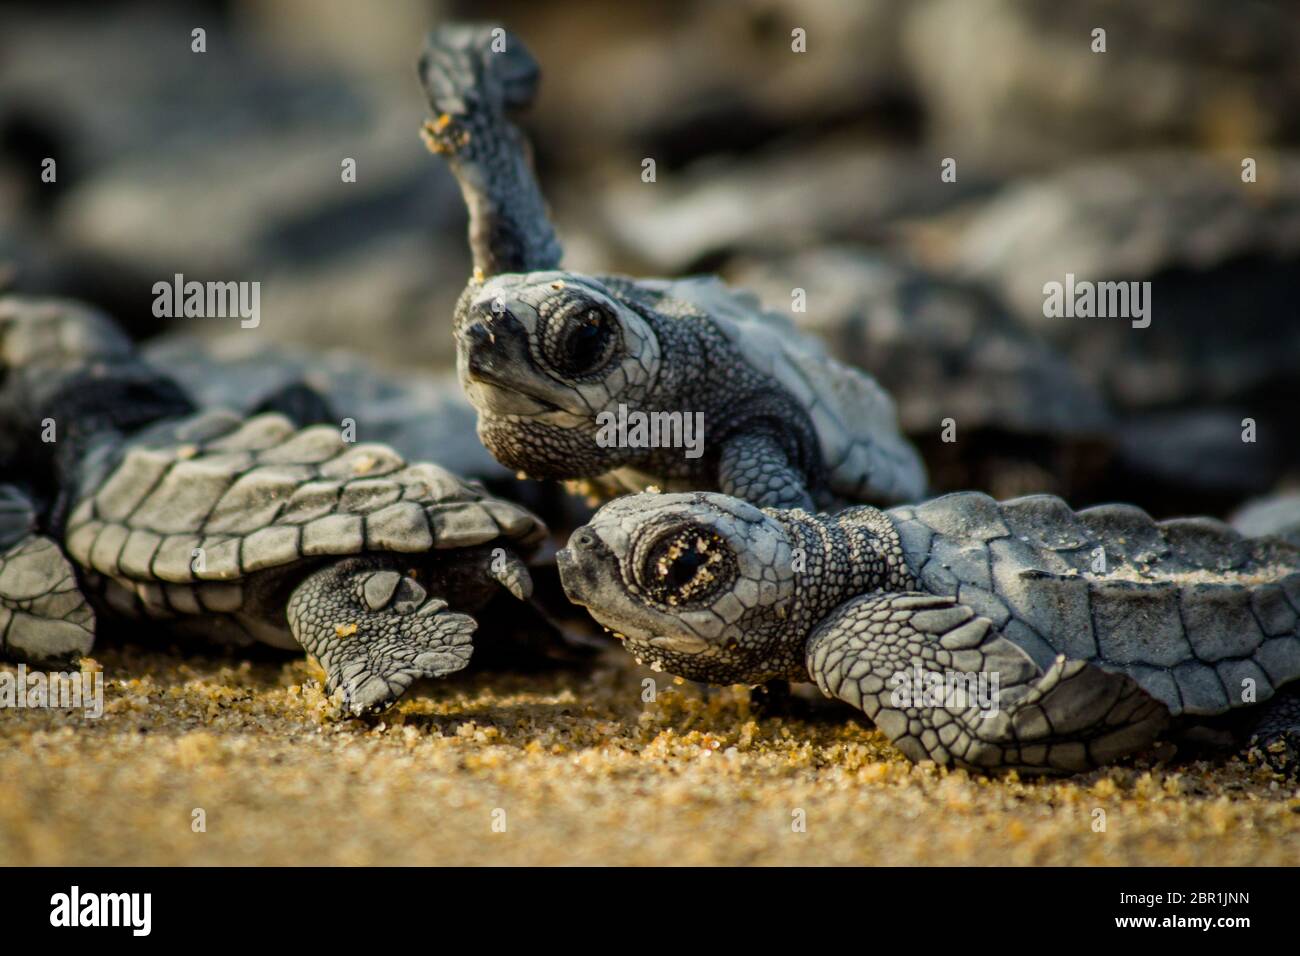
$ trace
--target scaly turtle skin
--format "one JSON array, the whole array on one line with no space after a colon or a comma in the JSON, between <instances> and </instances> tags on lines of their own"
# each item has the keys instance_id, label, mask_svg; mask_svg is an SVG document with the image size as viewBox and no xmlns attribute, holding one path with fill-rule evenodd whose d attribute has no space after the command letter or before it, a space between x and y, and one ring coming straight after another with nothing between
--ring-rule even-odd
<instances>
[{"instance_id":1,"label":"scaly turtle skin","mask_svg":"<svg viewBox=\"0 0 1300 956\"><path fill-rule=\"evenodd\" d=\"M899 433L893 403L868 375L837 362L789 322L710 277L670 281L582 275L560 270L561 251L527 160L524 139L505 114L530 102L538 79L537 66L517 38L501 32L496 53L489 27L449 27L431 34L419 70L437 118L424 127L429 148L447 157L466 197L476 274L459 301L455 319L459 371L468 396L479 412L479 437L500 462L534 477L594 481L601 492L639 490L646 487L718 489L764 505L814 507L845 501L914 501L925 489L924 469L916 452ZM702 413L706 434L701 457L687 458L682 447L612 447L602 434L602 412L617 417L622 409L635 413Z\"/></svg>"},{"instance_id":2,"label":"scaly turtle skin","mask_svg":"<svg viewBox=\"0 0 1300 956\"><path fill-rule=\"evenodd\" d=\"M1300 549L1277 539L1247 539L1209 518L1157 522L1132 506L1110 505L1073 512L1057 497L1038 495L1000 503L980 493L960 493L885 512L864 506L828 516L755 507L720 494L633 495L610 503L572 537L559 559L566 591L601 623L617 631L637 658L676 675L717 683L812 679L827 693L862 709L909 758L970 767L1076 773L1147 747L1172 720L1188 725L1247 708L1267 751L1281 752L1300 743L1300 708L1291 683L1300 678ZM937 680L964 693L910 696L914 682L926 688ZM967 692L988 695L977 706Z\"/></svg>"},{"instance_id":3,"label":"scaly turtle skin","mask_svg":"<svg viewBox=\"0 0 1300 956\"><path fill-rule=\"evenodd\" d=\"M375 711L395 701L417 677L447 675L468 663L475 621L462 612L479 609L502 585L523 600L532 587L523 559L546 535L540 520L512 503L500 501L431 463L408 463L384 444L348 444L335 426L296 427L280 413L246 417L218 410L196 413L176 385L138 358L127 341L102 317L58 302L0 300L0 350L9 372L0 398L0 416L23 456L2 461L8 474L51 479L59 491L40 525L45 536L11 531L20 551L6 550L0 597L7 608L28 601L27 615L13 614L1 652L39 661L65 660L91 650L89 626L76 642L42 622L26 586L36 544L59 542L101 614L155 618L174 628L228 641L304 648L318 659L352 713ZM66 604L57 602L45 616L68 620ZM40 431L53 422L57 441L41 443Z\"/></svg>"},{"instance_id":4,"label":"scaly turtle skin","mask_svg":"<svg viewBox=\"0 0 1300 956\"><path fill-rule=\"evenodd\" d=\"M35 504L19 489L11 485L0 485L0 647L17 656L41 658L63 658L84 653L92 643L95 629L94 612L79 587L73 567L55 540L38 532Z\"/></svg>"}]
</instances>

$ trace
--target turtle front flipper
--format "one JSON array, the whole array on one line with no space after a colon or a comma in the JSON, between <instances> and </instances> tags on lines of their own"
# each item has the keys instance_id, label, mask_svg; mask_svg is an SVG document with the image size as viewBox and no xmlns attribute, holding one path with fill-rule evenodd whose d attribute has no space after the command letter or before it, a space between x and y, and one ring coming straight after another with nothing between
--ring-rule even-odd
<instances>
[{"instance_id":1,"label":"turtle front flipper","mask_svg":"<svg viewBox=\"0 0 1300 956\"><path fill-rule=\"evenodd\" d=\"M55 541L35 532L35 512L31 502L13 486L0 485L0 650L3 656L37 662L67 662L89 653L94 643L95 616L79 586L73 567Z\"/></svg>"},{"instance_id":2,"label":"turtle front flipper","mask_svg":"<svg viewBox=\"0 0 1300 956\"><path fill-rule=\"evenodd\" d=\"M750 502L760 507L799 508L812 512L816 508L806 485L805 475L790 462L785 449L779 439L765 432L755 432L733 436L724 443L719 459L719 485L722 492Z\"/></svg>"},{"instance_id":3,"label":"turtle front flipper","mask_svg":"<svg viewBox=\"0 0 1300 956\"><path fill-rule=\"evenodd\" d=\"M540 73L536 62L518 38L499 27L483 25L448 25L430 33L419 63L419 76L436 118L426 123L422 132L429 150L446 157L462 191L470 216L469 234L475 269L481 276L557 269L562 253L531 165L525 136L506 118L507 111L524 108L533 100Z\"/></svg>"},{"instance_id":4,"label":"turtle front flipper","mask_svg":"<svg viewBox=\"0 0 1300 956\"><path fill-rule=\"evenodd\" d=\"M376 712L394 703L418 677L441 677L461 669L470 661L475 620L467 615L447 611L447 602L431 595L416 581L396 569L403 563L395 558L349 558L312 573L296 587L287 605L288 622L295 639L316 658L328 674L327 693L342 689L345 708L353 714Z\"/></svg>"},{"instance_id":5,"label":"turtle front flipper","mask_svg":"<svg viewBox=\"0 0 1300 956\"><path fill-rule=\"evenodd\" d=\"M1099 766L1149 745L1168 721L1168 711L1126 676L1060 657L1043 673L1019 647L996 632L991 621L949 598L919 593L877 593L854 599L839 607L813 631L806 645L806 662L811 675L823 691L862 709L908 758L982 769L1022 769L1047 773L1078 772Z\"/></svg>"}]
</instances>

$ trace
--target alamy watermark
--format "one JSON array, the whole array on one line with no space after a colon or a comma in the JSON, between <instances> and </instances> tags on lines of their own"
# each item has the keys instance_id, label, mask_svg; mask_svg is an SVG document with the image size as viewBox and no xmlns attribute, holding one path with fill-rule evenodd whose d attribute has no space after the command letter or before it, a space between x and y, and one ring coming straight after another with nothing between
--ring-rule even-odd
<instances>
[{"instance_id":1,"label":"alamy watermark","mask_svg":"<svg viewBox=\"0 0 1300 956\"><path fill-rule=\"evenodd\" d=\"M1043 315L1048 318L1075 317L1092 318L1129 318L1133 328L1144 329L1151 325L1151 281L1104 281L1076 280L1074 273L1066 273L1065 282L1049 281L1043 285L1044 304Z\"/></svg>"},{"instance_id":2,"label":"alamy watermark","mask_svg":"<svg viewBox=\"0 0 1300 956\"><path fill-rule=\"evenodd\" d=\"M176 273L171 281L158 281L151 287L154 296L153 315L159 318L241 318L241 328L256 328L260 323L260 281L201 282L192 280L187 282L182 274Z\"/></svg>"},{"instance_id":3,"label":"alamy watermark","mask_svg":"<svg viewBox=\"0 0 1300 956\"><path fill-rule=\"evenodd\" d=\"M641 448L684 448L686 459L698 459L703 455L704 435L704 413L630 410L621 402L616 411L603 411L597 414L596 422L599 427L595 441L599 447Z\"/></svg>"},{"instance_id":4,"label":"alamy watermark","mask_svg":"<svg viewBox=\"0 0 1300 956\"><path fill-rule=\"evenodd\" d=\"M891 706L897 709L913 707L940 708L951 710L964 710L973 706L979 708L980 716L986 719L996 714L999 709L998 699L1000 682L998 672L927 671L917 662L910 671L897 671L890 676L888 684L892 689L890 700Z\"/></svg>"},{"instance_id":5,"label":"alamy watermark","mask_svg":"<svg viewBox=\"0 0 1300 956\"><path fill-rule=\"evenodd\" d=\"M147 892L100 893L82 892L79 886L73 885L68 893L56 893L51 898L50 924L54 927L122 927L131 929L134 937L150 936L152 894Z\"/></svg>"},{"instance_id":6,"label":"alamy watermark","mask_svg":"<svg viewBox=\"0 0 1300 956\"><path fill-rule=\"evenodd\" d=\"M19 664L14 671L0 671L0 708L83 710L88 718L100 718L104 711L103 672L89 670L62 672L28 671L26 664Z\"/></svg>"}]
</instances>

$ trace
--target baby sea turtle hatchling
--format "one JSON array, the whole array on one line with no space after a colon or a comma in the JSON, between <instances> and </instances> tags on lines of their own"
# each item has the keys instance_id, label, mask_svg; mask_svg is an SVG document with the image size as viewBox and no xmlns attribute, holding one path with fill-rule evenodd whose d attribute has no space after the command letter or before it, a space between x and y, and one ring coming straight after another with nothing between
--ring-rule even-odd
<instances>
[{"instance_id":1,"label":"baby sea turtle hatchling","mask_svg":"<svg viewBox=\"0 0 1300 956\"><path fill-rule=\"evenodd\" d=\"M669 281L583 275L560 270L561 251L526 154L526 142L505 114L530 103L538 83L538 67L517 37L488 27L458 26L435 30L426 45L419 72L436 116L424 129L428 146L448 159L470 210L470 238L476 273L457 304L455 323L459 370L467 395L479 412L479 435L501 462L532 477L594 481L593 491L713 488L770 506L827 506L844 501L899 502L919 498L926 484L921 459L899 431L893 402L870 377L829 357L816 341L711 276ZM706 433L692 456L683 447L686 426L701 420ZM631 426L613 442L610 425L617 420ZM658 414L638 440L636 423Z\"/></svg>"},{"instance_id":2,"label":"baby sea turtle hatchling","mask_svg":"<svg viewBox=\"0 0 1300 956\"><path fill-rule=\"evenodd\" d=\"M545 536L545 527L529 511L491 496L431 462L410 463L382 444L348 444L337 427L321 425L300 429L279 413L244 416L216 409L198 413L176 384L138 357L130 344L104 317L73 304L12 298L0 299L0 353L7 374L0 395L0 423L11 440L0 463L4 479L27 487L5 489L0 583L4 655L37 661L65 661L90 652L95 632L83 593L100 615L156 619L171 628L225 641L307 649L327 671L329 691L340 690L345 708L356 714L380 709L396 700L416 678L454 673L469 661L476 612L502 587L524 600L532 584L523 560ZM42 429L52 427L57 440L41 442Z\"/></svg>"},{"instance_id":3,"label":"baby sea turtle hatchling","mask_svg":"<svg viewBox=\"0 0 1300 956\"><path fill-rule=\"evenodd\" d=\"M1239 711L1271 760L1293 759L1300 741L1300 699L1293 684L1300 676L1300 548L1274 538L1247 539L1217 521L1195 518L1158 522L1130 505L1107 505L1074 512L1060 499L1042 494L999 503L980 493L959 493L888 511L859 506L834 515L765 509L717 493L631 495L606 504L558 556L567 594L620 637L638 659L671 674L714 683L814 680L825 693L862 709L909 758L976 768L1076 773L1146 748L1169 723L1224 731Z\"/></svg>"}]
</instances>

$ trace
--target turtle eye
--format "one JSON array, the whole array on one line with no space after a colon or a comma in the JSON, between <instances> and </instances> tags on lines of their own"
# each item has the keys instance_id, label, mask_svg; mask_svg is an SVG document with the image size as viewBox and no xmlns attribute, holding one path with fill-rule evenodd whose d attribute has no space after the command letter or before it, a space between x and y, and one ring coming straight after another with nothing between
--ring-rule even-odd
<instances>
[{"instance_id":1,"label":"turtle eye","mask_svg":"<svg viewBox=\"0 0 1300 956\"><path fill-rule=\"evenodd\" d=\"M585 376L597 371L609 360L615 341L615 320L603 309L593 304L563 316L554 334L547 337L547 357L559 373L569 376Z\"/></svg>"},{"instance_id":2,"label":"turtle eye","mask_svg":"<svg viewBox=\"0 0 1300 956\"><path fill-rule=\"evenodd\" d=\"M715 531L688 526L663 535L649 549L640 569L640 585L656 600L672 606L705 601L731 586L737 575L737 559L729 546Z\"/></svg>"}]
</instances>

